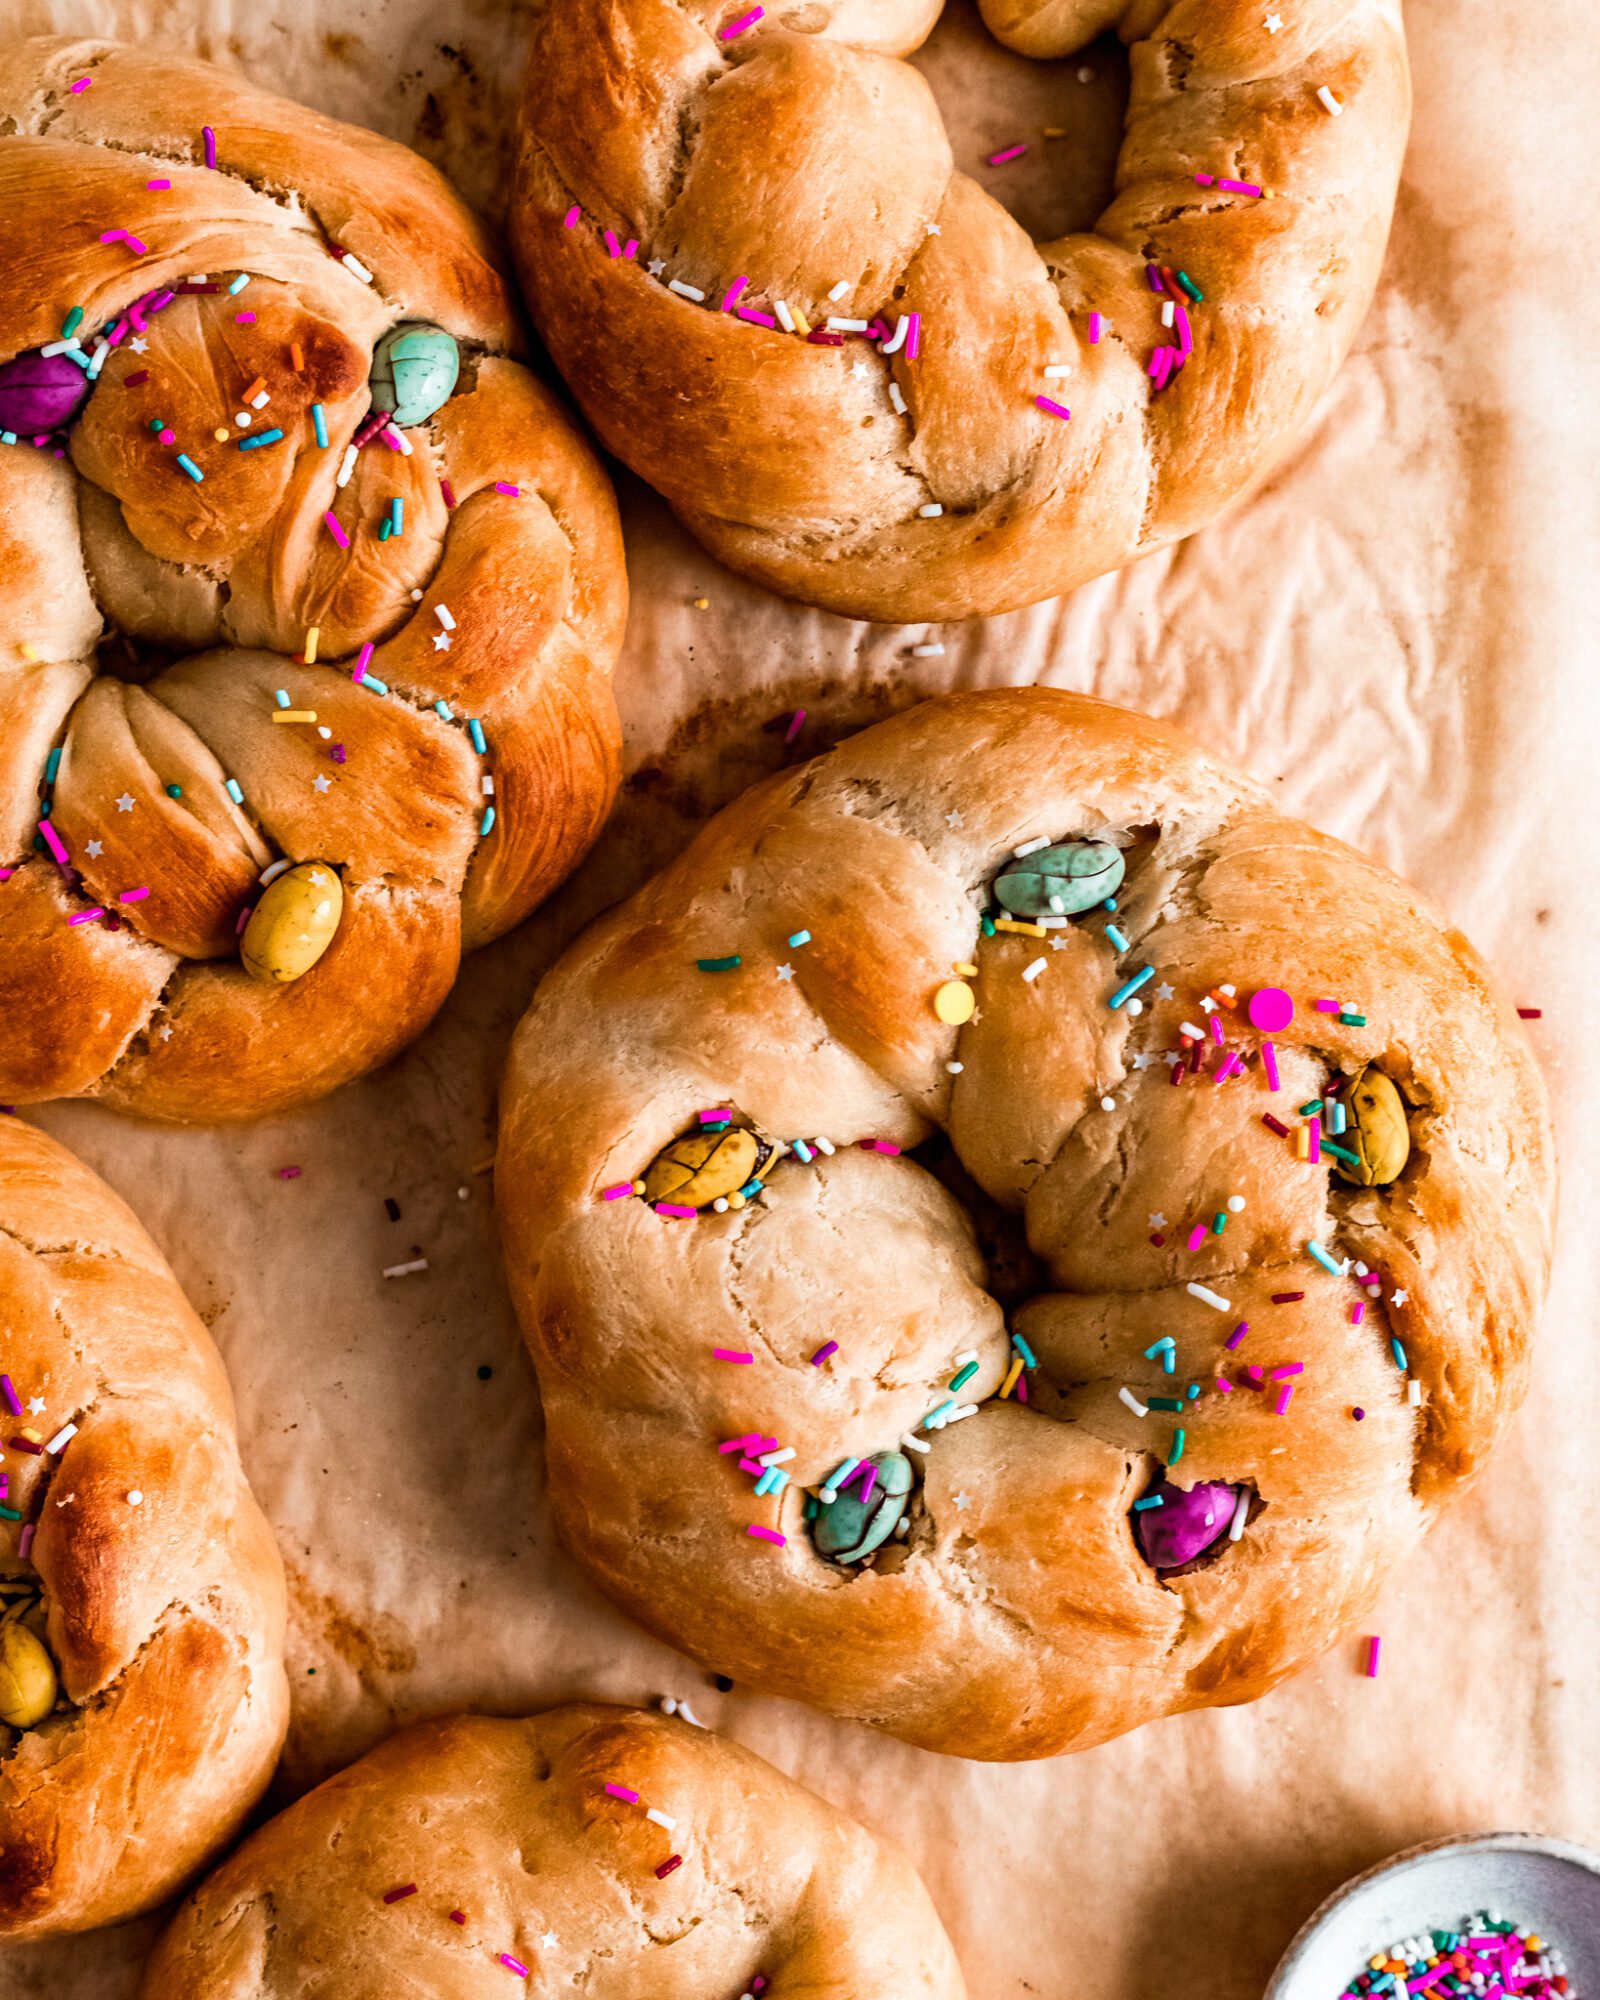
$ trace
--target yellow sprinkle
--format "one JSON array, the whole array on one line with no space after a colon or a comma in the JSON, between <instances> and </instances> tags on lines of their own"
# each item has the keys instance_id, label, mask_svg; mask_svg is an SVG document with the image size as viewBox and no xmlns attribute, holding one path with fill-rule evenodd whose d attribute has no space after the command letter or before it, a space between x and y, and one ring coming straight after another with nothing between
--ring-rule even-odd
<instances>
[{"instance_id":1,"label":"yellow sprinkle","mask_svg":"<svg viewBox=\"0 0 1600 2000\"><path fill-rule=\"evenodd\" d=\"M953 965L952 969L959 977L970 978L977 977L979 970L976 965L968 962L958 962Z\"/></svg>"},{"instance_id":2,"label":"yellow sprinkle","mask_svg":"<svg viewBox=\"0 0 1600 2000\"><path fill-rule=\"evenodd\" d=\"M313 710L295 709L275 709L272 713L272 722L277 723L298 723L315 724L318 719L317 712Z\"/></svg>"},{"instance_id":3,"label":"yellow sprinkle","mask_svg":"<svg viewBox=\"0 0 1600 2000\"><path fill-rule=\"evenodd\" d=\"M1309 1128L1303 1125L1295 1129L1294 1136L1294 1151L1297 1158L1303 1160L1309 1160Z\"/></svg>"},{"instance_id":4,"label":"yellow sprinkle","mask_svg":"<svg viewBox=\"0 0 1600 2000\"><path fill-rule=\"evenodd\" d=\"M798 304L793 304L790 309L798 332L802 337L808 335L811 330L811 325L807 316Z\"/></svg>"},{"instance_id":5,"label":"yellow sprinkle","mask_svg":"<svg viewBox=\"0 0 1600 2000\"><path fill-rule=\"evenodd\" d=\"M304 650L304 657L307 664L315 663L320 632L320 627L313 626L308 628Z\"/></svg>"},{"instance_id":6,"label":"yellow sprinkle","mask_svg":"<svg viewBox=\"0 0 1600 2000\"><path fill-rule=\"evenodd\" d=\"M1009 1396L1016 1383L1024 1365L1021 1356L1015 1356L1012 1361L1011 1366L999 1393L1002 1399Z\"/></svg>"},{"instance_id":7,"label":"yellow sprinkle","mask_svg":"<svg viewBox=\"0 0 1600 2000\"><path fill-rule=\"evenodd\" d=\"M1046 127L1043 131L1043 136L1047 139L1057 139L1067 136L1068 128Z\"/></svg>"},{"instance_id":8,"label":"yellow sprinkle","mask_svg":"<svg viewBox=\"0 0 1600 2000\"><path fill-rule=\"evenodd\" d=\"M693 600L694 608L701 610L709 609L709 599L704 597L700 597Z\"/></svg>"},{"instance_id":9,"label":"yellow sprinkle","mask_svg":"<svg viewBox=\"0 0 1600 2000\"><path fill-rule=\"evenodd\" d=\"M1042 925L1034 922L1017 920L1010 918L998 918L995 924L995 930L1043 938L1047 933Z\"/></svg>"},{"instance_id":10,"label":"yellow sprinkle","mask_svg":"<svg viewBox=\"0 0 1600 2000\"><path fill-rule=\"evenodd\" d=\"M220 442L228 441L231 435L227 428L215 428L213 433L214 439Z\"/></svg>"},{"instance_id":11,"label":"yellow sprinkle","mask_svg":"<svg viewBox=\"0 0 1600 2000\"><path fill-rule=\"evenodd\" d=\"M22 642L18 648L25 659L31 661L37 661L42 657L36 647L30 642Z\"/></svg>"},{"instance_id":12,"label":"yellow sprinkle","mask_svg":"<svg viewBox=\"0 0 1600 2000\"><path fill-rule=\"evenodd\" d=\"M936 991L933 1001L934 1011L940 1020L950 1025L960 1025L970 1020L975 1010L975 999L971 987L961 980L952 980L941 985Z\"/></svg>"}]
</instances>

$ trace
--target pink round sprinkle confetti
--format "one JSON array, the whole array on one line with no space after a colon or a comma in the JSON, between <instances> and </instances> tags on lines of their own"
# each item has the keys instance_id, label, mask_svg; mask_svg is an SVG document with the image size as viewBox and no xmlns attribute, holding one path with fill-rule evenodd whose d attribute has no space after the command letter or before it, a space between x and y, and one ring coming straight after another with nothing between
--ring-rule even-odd
<instances>
[{"instance_id":1,"label":"pink round sprinkle confetti","mask_svg":"<svg viewBox=\"0 0 1600 2000\"><path fill-rule=\"evenodd\" d=\"M1247 1011L1251 1024L1265 1033L1278 1033L1287 1028L1294 1017L1294 1005L1288 993L1278 988L1268 987L1259 990L1249 999Z\"/></svg>"}]
</instances>

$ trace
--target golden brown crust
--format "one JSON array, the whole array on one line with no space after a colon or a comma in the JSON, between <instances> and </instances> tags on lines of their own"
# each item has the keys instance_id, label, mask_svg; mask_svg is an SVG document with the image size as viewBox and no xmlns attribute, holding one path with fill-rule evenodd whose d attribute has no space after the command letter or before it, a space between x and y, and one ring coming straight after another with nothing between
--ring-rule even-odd
<instances>
[{"instance_id":1,"label":"golden brown crust","mask_svg":"<svg viewBox=\"0 0 1600 2000\"><path fill-rule=\"evenodd\" d=\"M61 1146L13 1118L0 1119L0 1321L6 1328L5 1366L25 1414L1 1414L14 1522L0 1523L0 1568L38 1572L48 1609L48 1640L70 1705L20 1737L0 1762L0 1936L23 1939L100 1926L153 1906L182 1885L239 1827L266 1786L287 1726L288 1697L282 1662L286 1610L281 1560L239 1464L231 1396L218 1355L154 1245L114 1194ZM56 1453L20 1450L18 1435L48 1445L68 1422L78 1428Z\"/></svg>"},{"instance_id":2,"label":"golden brown crust","mask_svg":"<svg viewBox=\"0 0 1600 2000\"><path fill-rule=\"evenodd\" d=\"M0 359L58 338L68 308L82 305L84 342L146 295L203 276L216 292L181 291L110 351L63 452L0 444L0 737L0 994L11 1030L0 1053L0 1102L95 1093L143 1115L178 1121L245 1118L309 1099L387 1059L422 1028L450 989L460 955L517 923L575 864L603 821L619 780L620 732L609 682L627 608L619 529L608 480L570 418L518 360L514 313L478 226L434 170L404 148L314 114L208 66L102 42L35 40L0 52L0 203L20 220L0 280ZM290 987L261 986L239 964L238 933L261 872L278 858L325 861L342 871L346 909L336 949ZM406 430L409 454L370 443L338 486L347 446L367 413L373 346L397 322L425 319L450 331L463 354L458 389L431 420ZM272 399L252 423L285 431L278 445L242 451L233 415L257 375ZM42 789L69 862L61 867L37 834ZM137 663L115 648L96 657L104 619L145 649ZM274 725L279 689L319 725ZM405 532L380 542L377 527L398 498ZM366 672L388 695L353 684L354 658L370 643ZM215 131L218 172L204 166L204 126ZM182 449L204 469L197 485L174 462ZM316 445L311 406L320 406L330 442ZM316 627L316 661L296 663ZM372 272L363 284L333 251ZM250 274L236 300L220 285Z\"/></svg>"},{"instance_id":3,"label":"golden brown crust","mask_svg":"<svg viewBox=\"0 0 1600 2000\"><path fill-rule=\"evenodd\" d=\"M542 1383L552 1503L566 1539L609 1594L645 1625L711 1667L953 1753L1004 1759L1084 1747L1176 1709L1255 1698L1351 1628L1396 1560L1484 1459L1522 1397L1550 1251L1555 1172L1544 1095L1522 1032L1467 943L1394 876L1299 822L1168 726L1081 697L1034 688L934 700L746 793L652 884L587 932L544 981L513 1043L495 1182L516 1301ZM963 1350L981 1363L963 1394L982 1408L931 1438L909 1537L872 1570L846 1572L814 1552L803 1497L845 1459L892 1448L936 1406ZM679 1222L600 1191L630 1181L706 1107L722 1103L774 1142L825 1135L834 1155L780 1160L744 1211ZM1042 939L979 929L994 872L1018 844L1105 831L1134 840L1113 943L1098 912ZM1264 1128L1370 1061L1392 1077L1411 1108L1412 1158L1392 1187L1347 1187ZM1173 1482L1243 1484L1253 1496L1242 1538L1191 1574L1160 1577L1140 1559L1129 1510L1176 1444L1187 1433ZM1283 1090L1271 1093L1240 1015L1223 1014L1247 1068L1219 1086L1205 1073L1174 1089L1164 1057L1222 984L1290 991L1297 1014L1275 1043ZM797 1451L783 1495L758 1501L719 1444L754 1431ZM915 1147L942 1127L968 1179L960 1200L921 1164L856 1148L863 1139ZM930 999L958 962L977 964L978 1016L960 1031L942 1024ZM1001 1312L966 1210L1032 1272ZM1038 1355L1029 1407L998 1398L1012 1330ZM1377 1294L1325 1274L1305 1249L1311 1240L1382 1275ZM1118 1395L1188 1394L1187 1414L1138 1416ZM1106 1002L1141 964L1158 968L1137 1013ZM1365 1027L1316 1009L1323 997L1366 1003ZM1271 1369L1298 1363L1292 1401L1279 1415ZM1172 1380L1149 1351L1168 1334L1178 1343ZM751 1520L788 1536L781 1549L748 1538ZM1246 1202L1218 1234L1212 1218L1234 1192ZM1184 1289L1194 1281L1230 1302L1226 1315ZM695 961L734 954L738 970L708 974ZM714 1347L754 1353L753 1366L718 1362Z\"/></svg>"},{"instance_id":4,"label":"golden brown crust","mask_svg":"<svg viewBox=\"0 0 1600 2000\"><path fill-rule=\"evenodd\" d=\"M735 1744L682 1722L626 1709L583 1704L516 1721L464 1716L407 1728L264 1826L189 1899L157 1946L142 1991L151 2000L389 2000L401 1988L440 2000L474 2000L521 1965L535 2000L578 1989L595 2000L696 2000L739 1993L763 1972L774 1995L848 1994L851 2000L962 2000L965 1985L926 1891L903 1853ZM651 1807L676 1821L670 1832L645 1816ZM608 1783L639 1794L635 1802L606 1794ZM416 1893L385 1905L389 1891L415 1884ZM676 1852L683 1861L663 1878L655 1872Z\"/></svg>"},{"instance_id":5,"label":"golden brown crust","mask_svg":"<svg viewBox=\"0 0 1600 2000\"><path fill-rule=\"evenodd\" d=\"M1305 0L1273 35L1257 0L991 0L984 10L995 32L1029 55L1060 56L1113 27L1131 44L1132 89L1113 202L1092 233L1034 245L998 204L955 168L939 112L921 76L902 61L937 18L939 0L886 8L779 0L747 31L722 37L738 10L700 0L544 0L536 9L513 203L513 236L532 311L557 362L607 446L659 489L715 555L781 591L850 615L904 621L995 613L1057 594L1192 532L1281 459L1347 351L1377 283L1409 120L1409 81L1397 0ZM834 349L736 315L743 308L774 316L778 300L810 323L921 314L920 351L887 356L855 336ZM1145 278L1147 261L1198 277L1203 307L1178 291L1195 349L1170 388L1152 392L1153 351L1179 344ZM1219 177L1270 189L1264 201L1216 188ZM1072 413L1066 422L1035 404L1042 393ZM702 304L667 288L675 280L706 294Z\"/></svg>"}]
</instances>

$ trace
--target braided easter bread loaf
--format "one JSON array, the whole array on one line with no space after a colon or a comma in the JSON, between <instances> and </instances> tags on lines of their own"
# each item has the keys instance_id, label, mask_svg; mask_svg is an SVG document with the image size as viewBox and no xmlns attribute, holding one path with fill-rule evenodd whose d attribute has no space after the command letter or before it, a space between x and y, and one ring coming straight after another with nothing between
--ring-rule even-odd
<instances>
[{"instance_id":1,"label":"braided easter bread loaf","mask_svg":"<svg viewBox=\"0 0 1600 2000\"><path fill-rule=\"evenodd\" d=\"M118 1197L60 1145L13 1118L0 1118L0 1397L5 1490L0 1528L0 1936L15 1940L100 1926L154 1905L179 1887L234 1834L266 1786L287 1726L288 1696L282 1664L286 1601L279 1554L240 1468L230 1388L213 1345L156 1248Z\"/></svg>"},{"instance_id":2,"label":"braided easter bread loaf","mask_svg":"<svg viewBox=\"0 0 1600 2000\"><path fill-rule=\"evenodd\" d=\"M1521 1398L1550 1255L1554 1170L1543 1090L1520 1027L1467 943L1395 876L1293 818L1171 728L1077 695L1028 688L932 700L750 790L632 900L591 927L543 982L512 1046L496 1180L515 1298L542 1385L551 1501L565 1538L605 1590L644 1625L713 1668L951 1753L1015 1759L1090 1745L1175 1710L1254 1698L1324 1650L1362 1615L1387 1572L1480 1465Z\"/></svg>"},{"instance_id":3,"label":"braided easter bread loaf","mask_svg":"<svg viewBox=\"0 0 1600 2000\"><path fill-rule=\"evenodd\" d=\"M1397 0L1306 0L1278 15L1265 0L985 0L989 26L1028 55L1060 56L1113 27L1130 45L1133 80L1114 199L1094 231L1037 244L955 164L939 112L921 76L903 61L938 17L940 0L774 0L752 14L739 0L537 0L513 207L513 232L532 311L555 358L607 446L660 490L714 555L779 590L841 612L894 621L995 613L1057 594L1193 532L1280 460L1344 357L1373 293L1387 237L1409 118L1409 81Z\"/></svg>"},{"instance_id":4,"label":"braided easter bread loaf","mask_svg":"<svg viewBox=\"0 0 1600 2000\"><path fill-rule=\"evenodd\" d=\"M602 824L618 780L618 725L609 683L626 607L615 502L597 461L556 402L518 360L511 302L474 222L435 171L403 147L316 115L207 65L100 42L42 40L0 49L0 204L12 221L0 278L0 714L0 1100L90 1093L147 1116L180 1121L253 1117L310 1098L383 1062L419 1032L450 990L461 954L512 926L569 871Z\"/></svg>"},{"instance_id":5,"label":"braided easter bread loaf","mask_svg":"<svg viewBox=\"0 0 1600 2000\"><path fill-rule=\"evenodd\" d=\"M735 1744L682 1722L623 1708L578 1705L519 1721L465 1716L406 1729L258 1830L187 1902L155 1950L143 1990L147 2000L385 2000L403 1991L437 2000L473 2000L503 1988L547 2000L581 1991L586 2000L725 2000L768 1994L771 2000L961 2000L966 1988L926 1891L903 1853Z\"/></svg>"}]
</instances>

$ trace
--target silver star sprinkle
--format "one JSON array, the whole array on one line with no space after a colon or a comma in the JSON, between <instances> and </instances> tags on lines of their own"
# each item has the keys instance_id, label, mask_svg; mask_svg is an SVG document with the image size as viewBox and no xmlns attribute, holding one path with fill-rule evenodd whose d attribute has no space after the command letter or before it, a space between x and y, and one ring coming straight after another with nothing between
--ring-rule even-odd
<instances>
[{"instance_id":1,"label":"silver star sprinkle","mask_svg":"<svg viewBox=\"0 0 1600 2000\"><path fill-rule=\"evenodd\" d=\"M30 1414L41 1414L46 1407L44 1399L36 1397L29 1400L28 1409Z\"/></svg>"},{"instance_id":2,"label":"silver star sprinkle","mask_svg":"<svg viewBox=\"0 0 1600 2000\"><path fill-rule=\"evenodd\" d=\"M1149 1224L1152 1229L1160 1229L1166 1226L1167 1219L1163 1213L1150 1213Z\"/></svg>"},{"instance_id":3,"label":"silver star sprinkle","mask_svg":"<svg viewBox=\"0 0 1600 2000\"><path fill-rule=\"evenodd\" d=\"M91 840L86 845L86 853L91 858L99 858L103 851L103 843L98 840Z\"/></svg>"},{"instance_id":4,"label":"silver star sprinkle","mask_svg":"<svg viewBox=\"0 0 1600 2000\"><path fill-rule=\"evenodd\" d=\"M1408 1296L1405 1290L1401 1289L1395 1291L1391 1296L1391 1303L1396 1306L1405 1306Z\"/></svg>"},{"instance_id":5,"label":"silver star sprinkle","mask_svg":"<svg viewBox=\"0 0 1600 2000\"><path fill-rule=\"evenodd\" d=\"M1164 983L1156 988L1156 996L1158 1000L1169 1001L1174 997L1174 988L1168 983Z\"/></svg>"},{"instance_id":6,"label":"silver star sprinkle","mask_svg":"<svg viewBox=\"0 0 1600 2000\"><path fill-rule=\"evenodd\" d=\"M965 1509L970 1503L971 1496L962 1491L952 1495L954 1505L959 1509Z\"/></svg>"},{"instance_id":7,"label":"silver star sprinkle","mask_svg":"<svg viewBox=\"0 0 1600 2000\"><path fill-rule=\"evenodd\" d=\"M115 801L119 812L131 812L135 804L134 798L126 792Z\"/></svg>"},{"instance_id":8,"label":"silver star sprinkle","mask_svg":"<svg viewBox=\"0 0 1600 2000\"><path fill-rule=\"evenodd\" d=\"M451 644L450 634L444 630L433 635L433 646L436 651L448 651Z\"/></svg>"},{"instance_id":9,"label":"silver star sprinkle","mask_svg":"<svg viewBox=\"0 0 1600 2000\"><path fill-rule=\"evenodd\" d=\"M318 775L313 781L314 788L320 793L327 793L331 787L331 780L325 775Z\"/></svg>"},{"instance_id":10,"label":"silver star sprinkle","mask_svg":"<svg viewBox=\"0 0 1600 2000\"><path fill-rule=\"evenodd\" d=\"M141 354L146 353L148 344L144 338L134 338L129 343L130 351Z\"/></svg>"},{"instance_id":11,"label":"silver star sprinkle","mask_svg":"<svg viewBox=\"0 0 1600 2000\"><path fill-rule=\"evenodd\" d=\"M952 828L961 828L964 824L963 814L957 809L953 809L945 816L946 824Z\"/></svg>"},{"instance_id":12,"label":"silver star sprinkle","mask_svg":"<svg viewBox=\"0 0 1600 2000\"><path fill-rule=\"evenodd\" d=\"M793 965L785 963L776 967L776 974L779 980L783 982L793 981L794 973Z\"/></svg>"}]
</instances>

